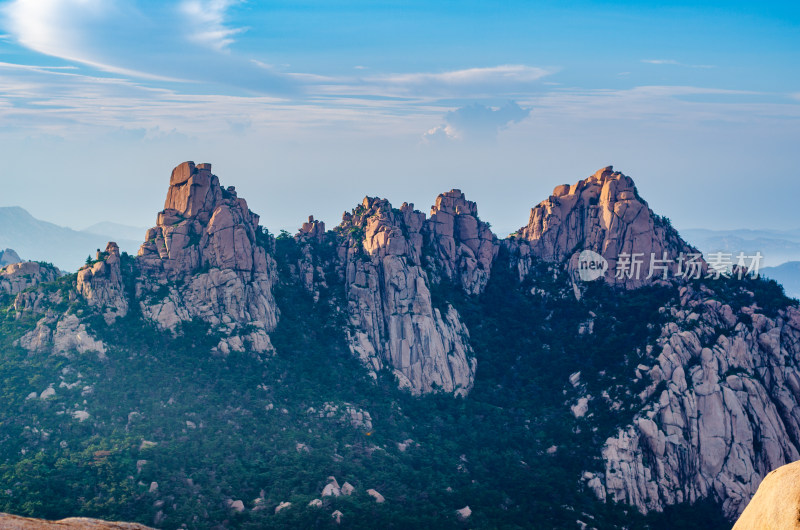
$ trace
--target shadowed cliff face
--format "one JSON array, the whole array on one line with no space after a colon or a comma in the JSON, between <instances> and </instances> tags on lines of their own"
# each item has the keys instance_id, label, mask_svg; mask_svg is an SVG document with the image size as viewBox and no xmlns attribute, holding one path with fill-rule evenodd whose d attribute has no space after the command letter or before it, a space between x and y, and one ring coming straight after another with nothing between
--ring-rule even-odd
<instances>
[{"instance_id":1,"label":"shadowed cliff face","mask_svg":"<svg viewBox=\"0 0 800 530\"><path fill-rule=\"evenodd\" d=\"M665 319L650 325L650 342L643 351L629 352L636 362L607 368L618 371L616 380L603 380L608 388L586 392L580 374L555 384L556 395L578 392L574 401L565 396L564 411L574 414L577 429L596 432L594 412L604 408L627 413L588 451L600 464L586 467L582 482L600 498L629 504L644 512L705 498L721 502L729 518L740 513L761 477L775 467L800 457L800 313L779 296L764 298L762 284L702 283L678 277L678 257L696 252L638 196L632 179L607 167L573 185L556 187L552 196L532 209L529 224L501 242L478 216L477 206L456 189L439 195L429 217L406 202L396 209L385 199L367 197L331 231L311 217L295 236L270 236L233 187L223 188L208 164L183 163L173 170L164 208L135 258L122 257L113 243L82 269L68 289L48 290L39 285L54 281L58 274L34 263L0 269L0 295L11 297L20 316L36 316L36 326L16 341L29 351L105 355L110 346L95 338L90 323L92 314L109 325L133 313L171 333L181 334L183 325L201 321L215 344L210 353L251 352L267 363L281 312L272 290L280 287L285 299L302 295L341 322L342 351L351 353L380 385L384 372L414 395L437 392L466 396L478 385L483 354L468 330L480 329L485 295L503 278L502 287L544 307L546 299L572 297L573 291L556 287L558 277L574 284L575 254L586 249L598 253L608 264L603 287L616 297L648 291L656 282L673 297L656 312ZM668 280L646 275L617 277L615 270L624 253L667 259ZM542 313L539 320L519 320L515 333L555 328L565 341L576 338ZM581 325L577 336L591 337L598 322L590 319ZM570 299L591 314L586 301ZM628 390L625 404L609 396L624 395ZM291 251L277 252L278 243Z\"/></svg>"}]
</instances>

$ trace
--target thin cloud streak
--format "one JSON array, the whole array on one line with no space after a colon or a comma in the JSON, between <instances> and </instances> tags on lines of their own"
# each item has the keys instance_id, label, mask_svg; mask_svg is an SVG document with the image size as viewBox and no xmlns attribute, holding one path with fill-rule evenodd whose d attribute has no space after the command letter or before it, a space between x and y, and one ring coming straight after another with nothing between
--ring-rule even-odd
<instances>
[{"instance_id":1,"label":"thin cloud streak","mask_svg":"<svg viewBox=\"0 0 800 530\"><path fill-rule=\"evenodd\" d=\"M707 69L711 69L716 67L714 65L692 64L687 64L671 59L642 59L641 62L643 63L655 65L669 65L685 67L690 68Z\"/></svg>"}]
</instances>

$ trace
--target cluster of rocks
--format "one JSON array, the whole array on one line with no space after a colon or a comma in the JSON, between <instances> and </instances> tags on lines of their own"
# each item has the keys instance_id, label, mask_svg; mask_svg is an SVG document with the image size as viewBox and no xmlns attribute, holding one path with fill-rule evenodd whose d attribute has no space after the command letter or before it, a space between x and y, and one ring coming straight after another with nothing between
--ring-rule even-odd
<instances>
[{"instance_id":1,"label":"cluster of rocks","mask_svg":"<svg viewBox=\"0 0 800 530\"><path fill-rule=\"evenodd\" d=\"M591 250L603 256L609 264L604 276L608 283L628 288L635 288L659 280L659 274L647 279L648 269L643 267L643 274L630 274L617 278L616 271L619 254L639 254L647 258L648 265L651 254L660 259L673 260L665 263L670 278L675 276L680 265L677 260L681 252L686 256L699 252L686 243L668 223L657 216L639 196L632 179L609 166L572 185L558 185L550 197L532 209L528 224L517 231L506 243L512 254L521 279L526 277L534 260L560 263L566 261L572 273L579 264L573 258L576 250Z\"/></svg>"},{"instance_id":2,"label":"cluster of rocks","mask_svg":"<svg viewBox=\"0 0 800 530\"><path fill-rule=\"evenodd\" d=\"M198 318L208 323L224 336L217 348L224 354L247 349L258 352L273 351L268 334L277 325L278 311L272 291L277 275L274 260L259 241L259 217L250 211L245 200L238 197L233 187L222 188L216 175L211 174L211 165L186 162L173 169L164 209L157 217L157 225L149 230L136 259L140 274L137 280L136 295L144 314L164 329L173 330L182 322Z\"/></svg>"},{"instance_id":3,"label":"cluster of rocks","mask_svg":"<svg viewBox=\"0 0 800 530\"><path fill-rule=\"evenodd\" d=\"M0 294L6 294L17 295L28 289L43 283L47 283L57 280L60 274L57 268L36 262L32 262L16 261L16 262L5 264L0 268ZM8 254L7 250L4 255Z\"/></svg>"},{"instance_id":4,"label":"cluster of rocks","mask_svg":"<svg viewBox=\"0 0 800 530\"><path fill-rule=\"evenodd\" d=\"M295 237L299 252L289 266L290 278L319 301L323 292L336 292L325 300L347 318L343 332L350 350L375 377L380 370L391 370L400 385L415 394L440 391L464 396L473 387L476 365L464 319L453 306L431 295L438 283L450 283L473 297L485 290L500 251L507 255L520 281L527 279L538 261L574 272L576 250L593 250L609 262L604 281L628 290L659 280L659 276L615 276L621 253L666 258L669 277L676 277L679 255L696 253L665 220L655 215L639 196L631 178L608 167L572 185L557 186L552 196L532 209L528 225L501 242L479 218L476 205L457 189L439 195L428 217L406 202L397 210L385 199L367 197L331 231L312 216ZM605 470L585 473L585 483L601 497L628 503L646 511L710 496L723 500L727 515L739 513L761 477L775 467L800 457L800 378L795 367L800 360L800 314L790 307L770 319L753 306L737 312L713 299L714 294L684 287L680 307L668 308L674 320L665 326L648 364L638 367L638 377L649 378L637 413L602 449ZM165 204L130 267L121 268L122 258L113 242L78 274L74 292L111 322L134 307L164 330L179 331L180 323L200 319L223 337L215 349L222 354L238 351L271 352L270 334L278 323L279 311L272 291L278 279L274 240L258 225L259 219L232 187L223 188L208 164L183 163L173 170ZM47 313L48 302L62 301L64 294L30 290L36 283L50 281L55 273L42 265L25 263L0 269L0 292L15 294L17 312L43 312L36 328L18 342L30 351L106 351L106 345L92 338L78 315ZM372 419L367 412L345 407L332 413L357 428L372 429ZM585 418L594 398L585 396L572 405L575 418ZM578 332L592 335L594 322L589 319Z\"/></svg>"},{"instance_id":5,"label":"cluster of rocks","mask_svg":"<svg viewBox=\"0 0 800 530\"><path fill-rule=\"evenodd\" d=\"M424 226L424 232L433 254L427 259L434 274L434 280L438 280L436 274L457 284L468 294L476 295L482 292L489 280L493 263L498 253L499 244L489 225L478 218L476 202L468 201L460 190L454 189L438 196L427 221Z\"/></svg>"},{"instance_id":6,"label":"cluster of rocks","mask_svg":"<svg viewBox=\"0 0 800 530\"><path fill-rule=\"evenodd\" d=\"M468 341L468 332L456 310L451 305L441 309L433 306L430 290L430 281L422 263L424 215L405 202L398 211L386 200L368 197L351 213L346 213L337 231L341 237L337 255L343 267L348 319L347 337L350 348L374 373L386 367L392 370L400 385L416 394L436 390L465 395L472 387L476 365Z\"/></svg>"},{"instance_id":7,"label":"cluster of rocks","mask_svg":"<svg viewBox=\"0 0 800 530\"><path fill-rule=\"evenodd\" d=\"M128 311L128 302L124 290L121 268L121 259L118 245L114 242L109 242L104 252L97 251L96 261L81 268L77 274L77 291L83 296L90 306L103 307L105 320L110 324L118 317L124 317Z\"/></svg>"},{"instance_id":8,"label":"cluster of rocks","mask_svg":"<svg viewBox=\"0 0 800 530\"><path fill-rule=\"evenodd\" d=\"M669 505L712 497L721 502L726 515L732 517L740 513L754 493L759 482L770 470L800 458L800 375L796 367L800 360L800 309L789 306L773 318L768 318L755 306L745 306L737 314L729 306L712 299L713 293L700 291L685 286L680 289L680 306L668 308L674 321L665 325L650 357L650 366L639 366L637 371L649 384L639 397L643 404L631 422L606 441L602 454L606 469L601 473L586 473L584 477L598 497L634 505L642 511L660 510Z\"/></svg>"}]
</instances>

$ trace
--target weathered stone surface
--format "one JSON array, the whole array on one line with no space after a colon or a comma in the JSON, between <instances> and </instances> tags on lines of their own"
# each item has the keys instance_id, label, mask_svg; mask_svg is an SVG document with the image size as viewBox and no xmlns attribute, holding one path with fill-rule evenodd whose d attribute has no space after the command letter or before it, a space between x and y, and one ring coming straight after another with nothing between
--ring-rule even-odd
<instances>
[{"instance_id":1,"label":"weathered stone surface","mask_svg":"<svg viewBox=\"0 0 800 530\"><path fill-rule=\"evenodd\" d=\"M461 191L455 189L438 196L435 204L431 209L430 219L425 222L423 232L426 238L426 244L430 245L433 255L428 258L428 264L435 275L439 275L459 285L469 294L480 294L488 283L493 262L498 253L499 243L487 223L480 221L477 214L477 206L473 201L468 201Z\"/></svg>"},{"instance_id":2,"label":"weathered stone surface","mask_svg":"<svg viewBox=\"0 0 800 530\"><path fill-rule=\"evenodd\" d=\"M381 503L385 502L385 500L384 496L374 489L366 489L366 493L374 499L376 503Z\"/></svg>"},{"instance_id":3,"label":"weathered stone surface","mask_svg":"<svg viewBox=\"0 0 800 530\"><path fill-rule=\"evenodd\" d=\"M38 321L35 328L21 337L17 342L18 345L32 352L42 352L51 351L57 354L68 354L73 351L83 354L89 352L95 352L103 359L107 351L105 344L91 336L85 326L75 314L57 315L49 310L46 315Z\"/></svg>"},{"instance_id":4,"label":"weathered stone surface","mask_svg":"<svg viewBox=\"0 0 800 530\"><path fill-rule=\"evenodd\" d=\"M55 281L59 275L59 271L54 267L34 262L15 262L10 264L0 265L0 294L4 293L9 294L18 294L25 290L40 284Z\"/></svg>"},{"instance_id":5,"label":"weathered stone surface","mask_svg":"<svg viewBox=\"0 0 800 530\"><path fill-rule=\"evenodd\" d=\"M735 524L732 530L767 530L776 529L795 530L800 529L800 461L782 466L771 472L764 478L755 494Z\"/></svg>"},{"instance_id":6,"label":"weathered stone surface","mask_svg":"<svg viewBox=\"0 0 800 530\"><path fill-rule=\"evenodd\" d=\"M631 423L607 440L602 451L605 467L603 473L583 475L587 483L601 499L608 495L615 501L632 504L641 511L660 510L669 505L711 497L721 502L727 516L736 517L753 495L760 480L772 469L800 458L800 375L796 367L800 359L800 309L791 306L781 310L776 318L769 318L750 307L743 307L739 316L728 306L712 299L712 293L681 287L681 306L668 308L675 320L665 325L649 360L650 370L635 369L649 384L640 396L643 404Z\"/></svg>"},{"instance_id":7,"label":"weathered stone surface","mask_svg":"<svg viewBox=\"0 0 800 530\"><path fill-rule=\"evenodd\" d=\"M86 265L77 272L77 290L87 301L90 305L105 309L106 321L110 323L117 317L124 317L128 310L128 301L124 289L120 264L120 254L118 245L114 242L109 242L104 252L97 252L97 261L90 265Z\"/></svg>"},{"instance_id":8,"label":"weathered stone surface","mask_svg":"<svg viewBox=\"0 0 800 530\"><path fill-rule=\"evenodd\" d=\"M669 223L655 215L644 200L640 198L632 179L609 166L598 171L590 177L568 187L564 185L556 187L552 196L531 210L529 222L517 232L515 236L504 242L511 252L521 279L527 277L532 259L539 259L550 262L568 262L569 270L574 272L577 267L577 260L571 259L576 251L591 250L603 256L609 264L604 277L608 283L629 288L638 287L663 278L663 272L655 268L652 278L647 278L650 272L651 254L657 259L667 258L668 278L674 278L680 265L676 260L682 252L685 256L699 252L682 240ZM617 278L617 262L622 253L637 256L642 262L640 275L634 273Z\"/></svg>"},{"instance_id":9,"label":"weathered stone surface","mask_svg":"<svg viewBox=\"0 0 800 530\"><path fill-rule=\"evenodd\" d=\"M4 513L0 513L0 528L7 530L42 530L75 529L98 530L154 530L149 527L140 524L119 522L110 522L96 519L82 518L69 518L56 521L50 521L17 516Z\"/></svg>"},{"instance_id":10,"label":"weathered stone surface","mask_svg":"<svg viewBox=\"0 0 800 530\"><path fill-rule=\"evenodd\" d=\"M465 395L473 385L475 364L468 341L468 332L455 309L449 305L443 309L433 307L429 287L429 280L421 261L423 240L422 229L426 217L406 203L400 210L393 210L389 201L368 197L350 214L346 214L337 231L343 239L338 249L339 261L343 263L349 321L347 336L350 348L374 373L385 367L391 368L401 385L416 394L436 390Z\"/></svg>"},{"instance_id":11,"label":"weathered stone surface","mask_svg":"<svg viewBox=\"0 0 800 530\"><path fill-rule=\"evenodd\" d=\"M148 231L145 242L140 249L137 261L141 274L136 290L143 313L164 328L174 330L180 322L199 317L225 336L218 347L221 352L242 351L246 347L259 352L272 351L268 333L277 326L278 312L272 291L277 276L275 263L260 241L259 217L250 211L245 200L238 197L233 186L223 190L217 177L211 173L211 165L185 162L173 170L164 210L158 215L157 226Z\"/></svg>"}]
</instances>

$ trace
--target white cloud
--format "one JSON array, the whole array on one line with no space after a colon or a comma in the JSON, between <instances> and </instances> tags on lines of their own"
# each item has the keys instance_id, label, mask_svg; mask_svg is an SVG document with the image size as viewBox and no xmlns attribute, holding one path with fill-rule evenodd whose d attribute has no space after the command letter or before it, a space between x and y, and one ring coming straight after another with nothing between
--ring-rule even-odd
<instances>
[{"instance_id":1,"label":"white cloud","mask_svg":"<svg viewBox=\"0 0 800 530\"><path fill-rule=\"evenodd\" d=\"M706 69L715 68L715 65L692 64L688 64L682 63L673 59L644 59L640 61L643 63L657 65L669 65L685 67L692 68L697 68Z\"/></svg>"},{"instance_id":2,"label":"white cloud","mask_svg":"<svg viewBox=\"0 0 800 530\"><path fill-rule=\"evenodd\" d=\"M481 97L515 97L519 94L529 94L537 85L542 84L541 79L553 72L542 68L524 65L502 65L494 67L473 68L441 72L424 72L377 74L360 77L346 76L333 77L308 74L287 74L309 85L316 85L309 89L317 94L323 94L329 97L370 94L390 98L408 98L431 101L441 98L466 98L473 99Z\"/></svg>"},{"instance_id":3,"label":"white cloud","mask_svg":"<svg viewBox=\"0 0 800 530\"><path fill-rule=\"evenodd\" d=\"M444 117L445 123L428 131L423 135L423 139L429 142L445 140L489 140L495 137L498 131L507 127L513 123L518 123L530 115L531 109L521 107L516 102L510 101L501 107L490 107L476 103L458 108L446 113Z\"/></svg>"},{"instance_id":4,"label":"white cloud","mask_svg":"<svg viewBox=\"0 0 800 530\"><path fill-rule=\"evenodd\" d=\"M681 64L676 61L671 59L644 59L640 61L647 64L664 65L676 65Z\"/></svg>"},{"instance_id":5,"label":"white cloud","mask_svg":"<svg viewBox=\"0 0 800 530\"><path fill-rule=\"evenodd\" d=\"M528 83L536 81L551 73L545 69L523 65L501 65L501 66L482 68L472 68L439 73L422 73L394 74L378 78L388 82L403 85L421 85L432 84L455 85L496 84L512 82L517 83Z\"/></svg>"},{"instance_id":6,"label":"white cloud","mask_svg":"<svg viewBox=\"0 0 800 530\"><path fill-rule=\"evenodd\" d=\"M180 3L153 3L142 0L12 0L2 7L2 27L21 45L39 53L90 66L106 72L143 79L177 82L198 81L232 85L260 92L289 90L290 81L277 74L252 65L247 60L222 53L233 41L233 35L244 30L229 26L227 13L241 0L185 0Z\"/></svg>"},{"instance_id":7,"label":"white cloud","mask_svg":"<svg viewBox=\"0 0 800 530\"><path fill-rule=\"evenodd\" d=\"M189 19L192 25L201 29L188 35L189 39L202 45L221 51L234 42L233 36L244 31L246 28L234 28L227 25L227 14L230 7L241 3L241 0L184 0L180 5L180 9Z\"/></svg>"}]
</instances>

